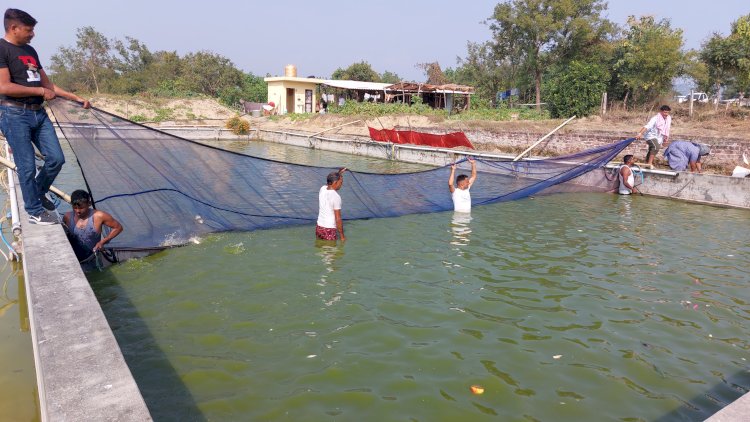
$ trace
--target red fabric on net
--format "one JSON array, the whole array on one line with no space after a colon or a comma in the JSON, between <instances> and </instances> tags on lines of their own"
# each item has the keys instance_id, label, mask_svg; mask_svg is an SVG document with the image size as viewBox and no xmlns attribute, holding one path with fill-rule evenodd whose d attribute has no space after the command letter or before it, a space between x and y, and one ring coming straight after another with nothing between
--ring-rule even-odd
<instances>
[{"instance_id":1,"label":"red fabric on net","mask_svg":"<svg viewBox=\"0 0 750 422\"><path fill-rule=\"evenodd\" d=\"M384 129L380 130L368 127L371 139L381 142L390 142L400 144L408 144L437 147L442 148L450 148L462 146L474 149L474 147L463 132L455 132L441 135L425 133L407 130Z\"/></svg>"}]
</instances>

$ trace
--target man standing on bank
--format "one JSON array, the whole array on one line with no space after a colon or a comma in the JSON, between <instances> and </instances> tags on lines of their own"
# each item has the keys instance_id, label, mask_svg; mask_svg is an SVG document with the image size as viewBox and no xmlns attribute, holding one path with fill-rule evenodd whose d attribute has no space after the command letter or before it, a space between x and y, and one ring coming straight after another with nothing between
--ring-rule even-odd
<instances>
[{"instance_id":1,"label":"man standing on bank","mask_svg":"<svg viewBox=\"0 0 750 422\"><path fill-rule=\"evenodd\" d=\"M328 183L319 189L319 213L315 232L318 239L336 241L338 231L338 238L343 242L347 241L344 234L341 212L342 201L340 195L336 192L343 186L343 174L347 169L342 167L339 171L328 174L326 182Z\"/></svg>"},{"instance_id":2,"label":"man standing on bank","mask_svg":"<svg viewBox=\"0 0 750 422\"><path fill-rule=\"evenodd\" d=\"M29 44L34 36L34 28L37 22L34 18L24 11L10 8L5 11L4 18L5 37L0 40L0 129L7 140L13 152L26 210L29 216L30 223L45 225L58 224L57 217L48 211L54 211L55 207L45 196L64 163L64 156L53 126L43 107L43 102L59 96L81 103L85 109L91 107L88 101L57 86L50 81L42 67L37 52ZM44 165L35 177L35 145L45 159Z\"/></svg>"}]
</instances>

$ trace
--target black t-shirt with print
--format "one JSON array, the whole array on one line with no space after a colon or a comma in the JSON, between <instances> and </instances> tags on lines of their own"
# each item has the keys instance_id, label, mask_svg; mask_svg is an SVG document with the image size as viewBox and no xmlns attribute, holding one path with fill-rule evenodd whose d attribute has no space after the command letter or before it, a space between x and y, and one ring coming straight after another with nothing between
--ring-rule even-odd
<instances>
[{"instance_id":1,"label":"black t-shirt with print","mask_svg":"<svg viewBox=\"0 0 750 422\"><path fill-rule=\"evenodd\" d=\"M11 82L17 84L30 87L41 87L41 79L39 71L42 67L40 63L38 55L34 48L29 45L17 46L4 39L0 39L0 68L9 68ZM31 104L41 104L43 101L43 96L15 97L0 95L0 99L4 99Z\"/></svg>"}]
</instances>

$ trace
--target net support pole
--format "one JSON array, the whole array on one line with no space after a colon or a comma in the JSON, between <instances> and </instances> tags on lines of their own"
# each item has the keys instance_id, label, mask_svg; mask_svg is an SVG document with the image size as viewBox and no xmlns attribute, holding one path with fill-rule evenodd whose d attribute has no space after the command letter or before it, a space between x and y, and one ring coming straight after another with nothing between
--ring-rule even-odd
<instances>
[{"instance_id":1,"label":"net support pole","mask_svg":"<svg viewBox=\"0 0 750 422\"><path fill-rule=\"evenodd\" d=\"M49 190L70 204L71 200L69 195L64 192L53 186L50 186ZM0 164L1 164L12 170L16 170L16 167L14 163L10 161L3 157L0 157Z\"/></svg>"},{"instance_id":2,"label":"net support pole","mask_svg":"<svg viewBox=\"0 0 750 422\"><path fill-rule=\"evenodd\" d=\"M558 126L550 132L541 138L520 154L511 161L517 161L540 143L546 139L558 130L577 117L573 116Z\"/></svg>"},{"instance_id":3,"label":"net support pole","mask_svg":"<svg viewBox=\"0 0 750 422\"><path fill-rule=\"evenodd\" d=\"M333 127L319 132L313 134L308 136L308 138L311 138L319 135L323 133L349 125L360 122L362 122L362 120L357 120L350 122Z\"/></svg>"}]
</instances>

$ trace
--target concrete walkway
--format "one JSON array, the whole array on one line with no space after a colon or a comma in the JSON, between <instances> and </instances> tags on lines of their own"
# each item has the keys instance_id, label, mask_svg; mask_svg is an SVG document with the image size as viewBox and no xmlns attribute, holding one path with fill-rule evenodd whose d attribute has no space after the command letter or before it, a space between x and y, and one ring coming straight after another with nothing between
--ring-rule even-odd
<instances>
[{"instance_id":1,"label":"concrete walkway","mask_svg":"<svg viewBox=\"0 0 750 422\"><path fill-rule=\"evenodd\" d=\"M45 226L30 224L18 190L22 230L24 271L42 421L152 421L151 416L98 302L76 259L61 225Z\"/></svg>"},{"instance_id":2,"label":"concrete walkway","mask_svg":"<svg viewBox=\"0 0 750 422\"><path fill-rule=\"evenodd\" d=\"M747 393L705 420L705 422L744 422L750 420L750 393Z\"/></svg>"}]
</instances>

